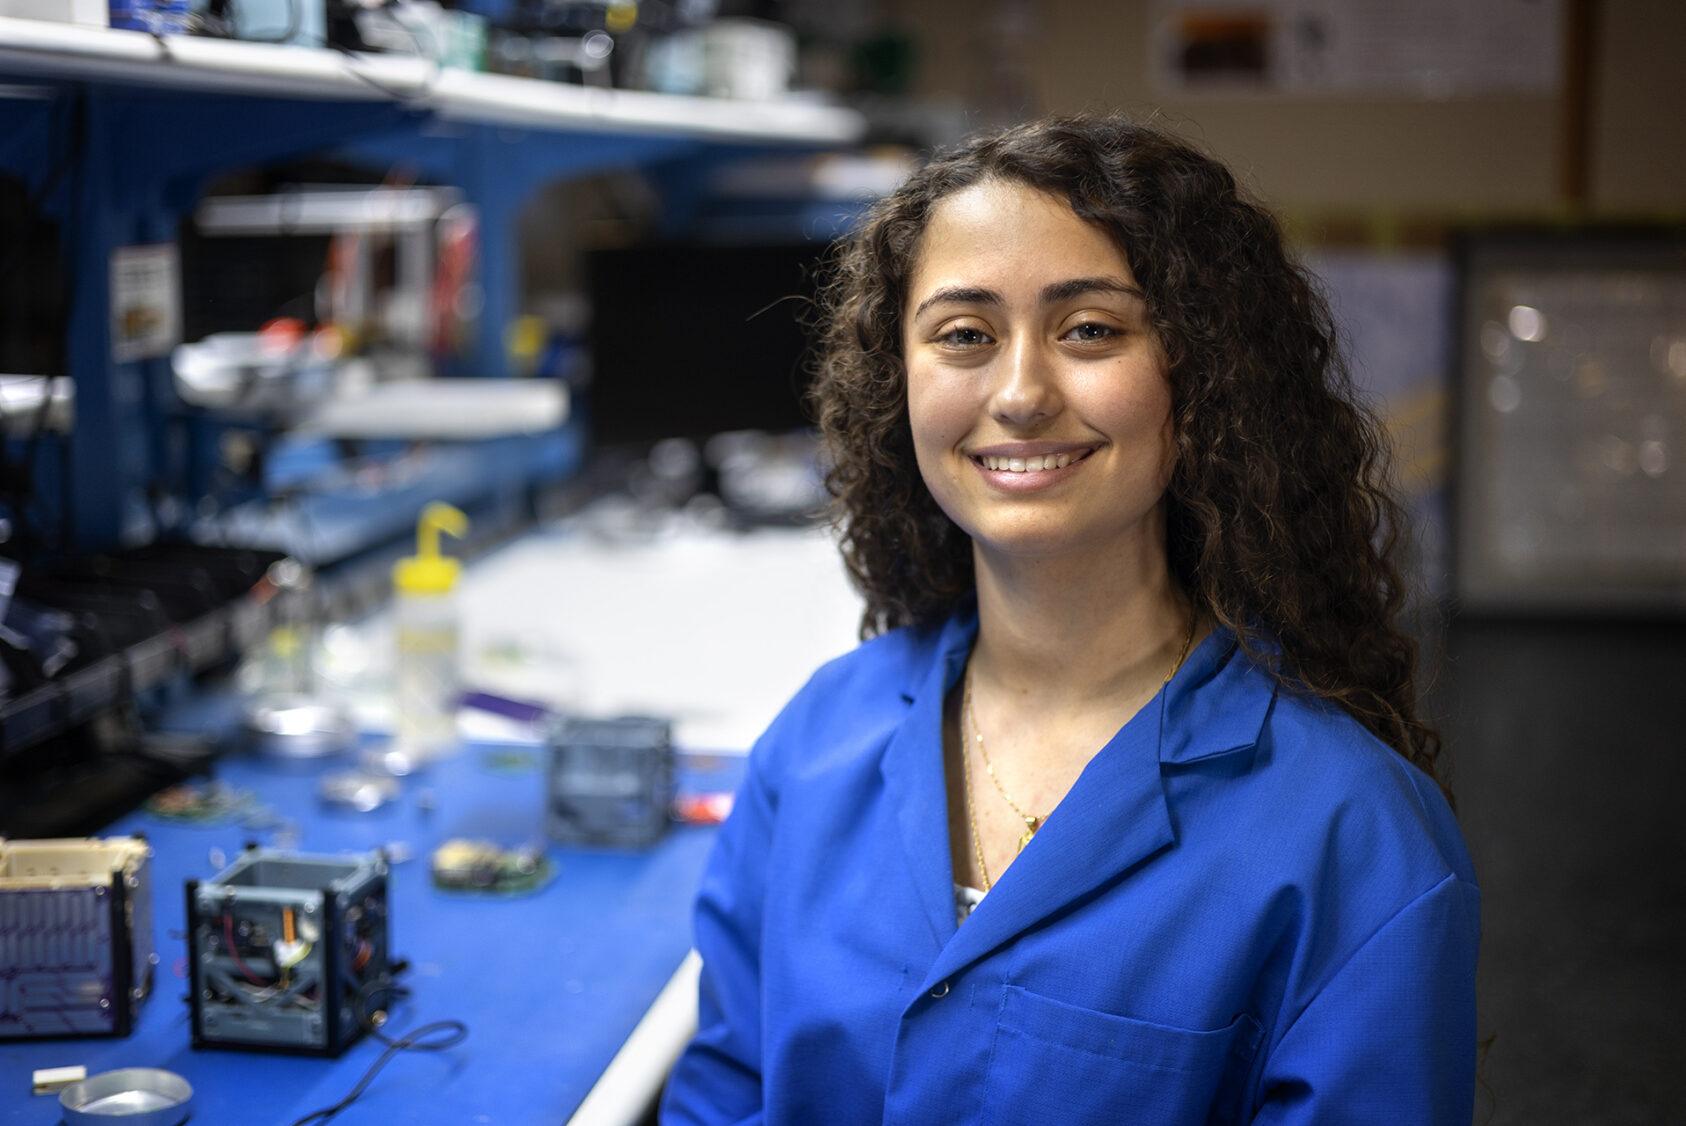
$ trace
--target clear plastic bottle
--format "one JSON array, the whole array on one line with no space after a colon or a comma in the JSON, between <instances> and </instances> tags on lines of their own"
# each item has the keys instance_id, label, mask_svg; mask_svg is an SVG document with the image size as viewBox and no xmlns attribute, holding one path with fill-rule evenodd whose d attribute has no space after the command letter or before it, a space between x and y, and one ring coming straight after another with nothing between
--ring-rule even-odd
<instances>
[{"instance_id":1,"label":"clear plastic bottle","mask_svg":"<svg viewBox=\"0 0 1686 1126\"><path fill-rule=\"evenodd\" d=\"M428 504L417 523L418 554L399 560L393 571L395 589L394 736L391 746L380 755L380 765L392 773L407 774L455 750L458 742L456 720L461 691L459 656L459 625L456 593L461 563L439 552L441 532L460 538L467 533L467 516L447 503Z\"/></svg>"}]
</instances>

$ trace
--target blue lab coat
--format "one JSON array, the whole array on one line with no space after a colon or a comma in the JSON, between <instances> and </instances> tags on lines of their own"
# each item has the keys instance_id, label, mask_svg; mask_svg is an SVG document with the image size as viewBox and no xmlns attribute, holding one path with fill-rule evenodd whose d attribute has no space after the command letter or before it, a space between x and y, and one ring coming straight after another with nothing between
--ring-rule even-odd
<instances>
[{"instance_id":1,"label":"blue lab coat","mask_svg":"<svg viewBox=\"0 0 1686 1126\"><path fill-rule=\"evenodd\" d=\"M821 668L753 748L747 778L705 873L696 912L696 945L702 957L699 1031L672 1074L662 1113L664 1123L1143 1124L1468 1124L1472 1117L1479 889L1454 817L1433 783L1337 707L1279 690L1222 629L1206 636L1165 688L1096 755L1045 824L963 925L956 924L941 742L943 699L959 679L977 630L975 608L936 628L894 631Z\"/></svg>"}]
</instances>

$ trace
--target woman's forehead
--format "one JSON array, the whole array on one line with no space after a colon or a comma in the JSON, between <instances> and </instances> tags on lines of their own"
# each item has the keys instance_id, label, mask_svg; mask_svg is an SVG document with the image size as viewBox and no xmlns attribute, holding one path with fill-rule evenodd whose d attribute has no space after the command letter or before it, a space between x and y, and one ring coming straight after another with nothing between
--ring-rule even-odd
<instances>
[{"instance_id":1,"label":"woman's forehead","mask_svg":"<svg viewBox=\"0 0 1686 1126\"><path fill-rule=\"evenodd\" d=\"M1113 276L1134 284L1127 257L1104 229L1079 217L1063 198L1017 183L997 179L982 181L944 197L933 209L925 230L915 248L910 271L909 299L915 307L923 299L922 292L953 286L984 286L1004 292L1037 293L1052 283L1075 277Z\"/></svg>"}]
</instances>

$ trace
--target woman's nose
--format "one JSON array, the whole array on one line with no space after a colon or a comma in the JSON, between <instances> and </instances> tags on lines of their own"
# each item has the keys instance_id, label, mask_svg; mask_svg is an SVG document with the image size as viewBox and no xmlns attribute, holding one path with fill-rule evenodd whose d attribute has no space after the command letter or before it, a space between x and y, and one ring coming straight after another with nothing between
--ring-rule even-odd
<instances>
[{"instance_id":1,"label":"woman's nose","mask_svg":"<svg viewBox=\"0 0 1686 1126\"><path fill-rule=\"evenodd\" d=\"M1041 343L1033 334L1020 334L1004 352L990 406L992 415L1002 424L1024 426L1056 414L1060 408L1060 397L1053 365Z\"/></svg>"}]
</instances>

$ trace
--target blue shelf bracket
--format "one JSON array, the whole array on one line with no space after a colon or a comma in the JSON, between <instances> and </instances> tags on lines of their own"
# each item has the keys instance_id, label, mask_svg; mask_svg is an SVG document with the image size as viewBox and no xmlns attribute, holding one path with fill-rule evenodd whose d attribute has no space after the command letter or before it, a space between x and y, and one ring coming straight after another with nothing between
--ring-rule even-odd
<instances>
[{"instance_id":1,"label":"blue shelf bracket","mask_svg":"<svg viewBox=\"0 0 1686 1126\"><path fill-rule=\"evenodd\" d=\"M89 88L81 99L81 159L69 209L77 221L65 224L73 278L66 363L76 391L76 416L69 443L70 511L62 514L71 544L98 550L118 545L135 511L134 489L147 474L144 431L121 423L138 415L144 374L133 364L117 364L112 358L110 271L114 249L137 239L135 199L119 185L119 108L113 103L114 91Z\"/></svg>"}]
</instances>

